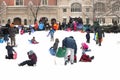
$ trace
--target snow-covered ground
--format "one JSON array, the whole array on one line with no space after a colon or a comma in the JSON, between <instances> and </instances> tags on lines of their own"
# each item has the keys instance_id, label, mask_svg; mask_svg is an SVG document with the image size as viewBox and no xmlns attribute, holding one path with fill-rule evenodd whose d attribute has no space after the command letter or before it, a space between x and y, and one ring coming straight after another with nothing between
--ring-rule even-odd
<instances>
[{"instance_id":1,"label":"snow-covered ground","mask_svg":"<svg viewBox=\"0 0 120 80\"><path fill-rule=\"evenodd\" d=\"M105 37L103 39L102 46L98 46L93 39L94 34L92 33L90 34L91 38L90 43L88 44L90 48L92 51L86 53L90 55L91 56L95 55L95 59L91 62L83 63L85 62L78 62L73 65L69 64L66 67L64 64L64 59L62 58L56 58L55 60L55 57L50 55L49 50L49 48L55 43L50 41L50 37L51 36L47 37L48 31L40 31L38 32L32 33L32 35L28 35L28 33L26 33L22 35L17 34L16 37L16 42L18 46L18 47L13 48L17 51L18 56L16 60L6 60L5 57L6 53L7 55L7 50L5 49L6 43L0 43L0 79L3 80L120 80L120 75L119 77L120 71L120 33L116 34L112 33L105 33ZM62 40L66 37L70 36L74 36L75 39L77 43L77 60L79 60L81 56L81 51L80 46L82 42L86 42L85 33L75 32L58 31L56 32L55 33L55 38L59 38L60 41L59 46L60 48L62 45ZM38 61L36 66L32 67L30 67L26 65L22 67L19 67L18 64L23 61L28 59L27 54L27 53L29 50L33 50L36 54L38 58ZM34 36L35 36L37 41L40 43L38 44L31 44L27 41L33 37ZM56 60L56 65L55 63Z\"/></svg>"}]
</instances>

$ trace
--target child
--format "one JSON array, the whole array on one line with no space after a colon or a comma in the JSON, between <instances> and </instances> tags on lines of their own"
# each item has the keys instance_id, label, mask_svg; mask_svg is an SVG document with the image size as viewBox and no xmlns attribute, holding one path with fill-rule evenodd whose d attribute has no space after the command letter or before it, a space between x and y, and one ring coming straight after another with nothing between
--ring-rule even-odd
<instances>
[{"instance_id":1,"label":"child","mask_svg":"<svg viewBox=\"0 0 120 80\"><path fill-rule=\"evenodd\" d=\"M90 32L88 30L86 36L87 41L85 42L90 43Z\"/></svg>"},{"instance_id":2,"label":"child","mask_svg":"<svg viewBox=\"0 0 120 80\"><path fill-rule=\"evenodd\" d=\"M20 33L22 36L24 33L24 26L22 26Z\"/></svg>"},{"instance_id":3,"label":"child","mask_svg":"<svg viewBox=\"0 0 120 80\"><path fill-rule=\"evenodd\" d=\"M92 50L87 48L89 48L87 44L85 43L81 43L82 54L83 54L87 51L91 51Z\"/></svg>"},{"instance_id":4,"label":"child","mask_svg":"<svg viewBox=\"0 0 120 80\"><path fill-rule=\"evenodd\" d=\"M40 43L36 41L34 36L31 41L32 44L37 44Z\"/></svg>"},{"instance_id":5,"label":"child","mask_svg":"<svg viewBox=\"0 0 120 80\"><path fill-rule=\"evenodd\" d=\"M54 31L55 33L54 29L50 28L50 30L47 36L51 35L49 36L51 36L51 41L54 41Z\"/></svg>"},{"instance_id":6,"label":"child","mask_svg":"<svg viewBox=\"0 0 120 80\"><path fill-rule=\"evenodd\" d=\"M51 48L49 49L51 54L54 55L55 55L58 47L59 41L58 37L57 39L56 37L55 42Z\"/></svg>"},{"instance_id":7,"label":"child","mask_svg":"<svg viewBox=\"0 0 120 80\"><path fill-rule=\"evenodd\" d=\"M13 49L13 45L12 47L9 42L8 42L6 47L8 55L6 55L6 59L13 59L13 51L15 53L17 52Z\"/></svg>"},{"instance_id":8,"label":"child","mask_svg":"<svg viewBox=\"0 0 120 80\"><path fill-rule=\"evenodd\" d=\"M79 61L80 63L80 61L83 62L91 62L94 58L94 56L90 57L89 55L83 54L82 55Z\"/></svg>"},{"instance_id":9,"label":"child","mask_svg":"<svg viewBox=\"0 0 120 80\"><path fill-rule=\"evenodd\" d=\"M27 64L29 66L34 66L37 62L37 57L35 53L34 54L33 50L31 50L28 52L27 53L29 60L24 61L21 63L17 65L22 66L23 66Z\"/></svg>"}]
</instances>

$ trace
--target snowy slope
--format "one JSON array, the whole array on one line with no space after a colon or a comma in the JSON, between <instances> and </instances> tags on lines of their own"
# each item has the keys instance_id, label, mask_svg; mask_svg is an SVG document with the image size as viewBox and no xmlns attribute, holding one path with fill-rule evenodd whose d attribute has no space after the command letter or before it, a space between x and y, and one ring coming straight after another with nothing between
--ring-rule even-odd
<instances>
[{"instance_id":1,"label":"snowy slope","mask_svg":"<svg viewBox=\"0 0 120 80\"><path fill-rule=\"evenodd\" d=\"M92 61L94 62L88 63L78 62L73 65L69 64L66 66L64 66L64 59L62 58L55 58L55 57L50 55L48 49L55 43L50 41L50 37L51 36L47 37L48 31L40 31L38 32L32 33L32 35L28 35L28 33L26 33L23 35L16 34L16 42L18 46L18 47L13 48L17 51L18 55L18 58L15 60L7 60L4 58L7 53L6 48L5 50L6 43L0 44L0 72L1 76L0 79L3 80L9 80L7 79L14 80L58 80L73 80L71 79L78 80L120 80L119 74L120 72L120 57L120 50L119 52L120 46L120 34L109 33L105 33L105 38L103 38L102 46L100 46L96 45L94 40L93 39L94 34L92 33L90 34L91 38L91 40L89 44L88 44L92 51L86 53L90 55L90 56L94 55L95 57L96 58ZM55 38L59 38L60 41L59 46L60 48L62 45L62 40L66 37L70 36L74 36L75 40L76 40L78 49L77 52L77 58L79 61L81 54L80 46L82 42L86 42L85 33L75 32L58 31L56 32L55 33ZM32 49L35 52L38 58L38 61L36 66L32 67L27 66L19 67L18 64L23 61L28 59L27 54L28 51ZM37 41L40 43L38 44L31 44L27 41L33 37L34 36L35 36ZM56 60L56 65L55 63Z\"/></svg>"}]
</instances>

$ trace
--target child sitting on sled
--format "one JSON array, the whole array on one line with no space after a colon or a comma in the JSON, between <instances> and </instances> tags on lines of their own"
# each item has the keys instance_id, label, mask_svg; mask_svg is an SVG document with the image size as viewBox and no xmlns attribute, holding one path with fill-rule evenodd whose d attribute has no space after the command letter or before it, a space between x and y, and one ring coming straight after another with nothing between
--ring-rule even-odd
<instances>
[{"instance_id":1,"label":"child sitting on sled","mask_svg":"<svg viewBox=\"0 0 120 80\"><path fill-rule=\"evenodd\" d=\"M37 44L40 43L36 41L35 37L34 36L31 40L31 43L33 44Z\"/></svg>"}]
</instances>

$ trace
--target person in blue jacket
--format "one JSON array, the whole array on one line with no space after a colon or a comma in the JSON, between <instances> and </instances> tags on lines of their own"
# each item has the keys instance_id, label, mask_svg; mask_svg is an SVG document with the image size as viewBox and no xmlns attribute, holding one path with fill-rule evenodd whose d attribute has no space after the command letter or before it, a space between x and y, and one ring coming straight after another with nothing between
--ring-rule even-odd
<instances>
[{"instance_id":1,"label":"person in blue jacket","mask_svg":"<svg viewBox=\"0 0 120 80\"><path fill-rule=\"evenodd\" d=\"M66 49L66 53L64 58L65 62L65 65L67 65L68 61L68 54L70 51L70 63L73 64L74 62L74 56L76 55L77 51L77 45L75 40L73 36L69 36L71 37L67 37L63 39L62 43L62 47L65 47Z\"/></svg>"},{"instance_id":2,"label":"person in blue jacket","mask_svg":"<svg viewBox=\"0 0 120 80\"><path fill-rule=\"evenodd\" d=\"M54 41L54 36L55 30L51 28L50 29L50 30L47 36L47 38L50 34L51 40L52 41Z\"/></svg>"}]
</instances>

